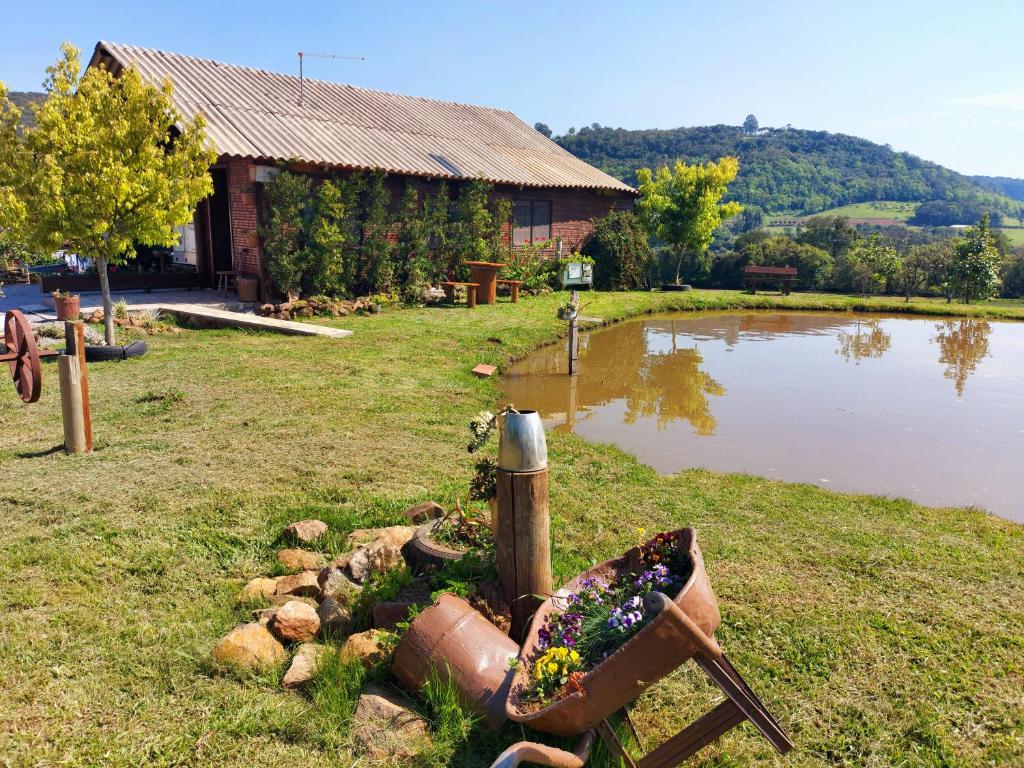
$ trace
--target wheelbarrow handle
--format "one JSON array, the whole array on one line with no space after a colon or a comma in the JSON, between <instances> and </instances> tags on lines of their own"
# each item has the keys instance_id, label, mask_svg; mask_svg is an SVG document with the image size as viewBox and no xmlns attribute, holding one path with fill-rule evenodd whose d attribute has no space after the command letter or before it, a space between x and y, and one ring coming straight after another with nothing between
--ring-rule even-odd
<instances>
[{"instance_id":1,"label":"wheelbarrow handle","mask_svg":"<svg viewBox=\"0 0 1024 768\"><path fill-rule=\"evenodd\" d=\"M533 742L521 741L509 747L492 763L491 768L514 768L524 762L555 768L583 768L589 756L595 737L594 731L589 731L580 738L573 752Z\"/></svg>"},{"instance_id":2,"label":"wheelbarrow handle","mask_svg":"<svg viewBox=\"0 0 1024 768\"><path fill-rule=\"evenodd\" d=\"M666 615L667 620L672 622L680 632L690 637L700 646L702 653L717 661L723 656L722 651L716 640L702 631L698 625L688 616L683 611L673 600L663 593L656 591L652 591L645 596L643 602L646 613L655 615L662 614Z\"/></svg>"}]
</instances>

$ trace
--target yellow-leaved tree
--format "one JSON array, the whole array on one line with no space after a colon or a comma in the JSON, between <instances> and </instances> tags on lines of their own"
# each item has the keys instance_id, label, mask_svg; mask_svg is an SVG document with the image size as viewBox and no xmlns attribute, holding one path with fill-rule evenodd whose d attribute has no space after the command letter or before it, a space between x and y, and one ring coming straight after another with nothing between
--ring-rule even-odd
<instances>
[{"instance_id":1,"label":"yellow-leaved tree","mask_svg":"<svg viewBox=\"0 0 1024 768\"><path fill-rule=\"evenodd\" d=\"M677 160L673 171L665 165L654 172L645 167L637 172L640 196L635 208L651 235L667 243L676 257L676 285L680 282L684 258L690 258L687 272L689 278L701 278L709 269L707 251L712 242L714 232L723 221L739 213L743 209L738 202L720 203L729 185L735 178L739 169L739 160L734 157L724 157L715 162L690 165Z\"/></svg>"},{"instance_id":2,"label":"yellow-leaved tree","mask_svg":"<svg viewBox=\"0 0 1024 768\"><path fill-rule=\"evenodd\" d=\"M16 135L4 129L3 141L14 143L0 154L0 203L7 194L18 201L15 215L7 216L0 226L16 227L23 239L40 251L65 249L95 260L103 296L106 344L113 344L113 320L108 268L131 260L136 244L171 247L178 240L174 227L191 222L195 206L213 191L208 169L217 156L207 145L203 116L187 121L172 107L170 81L158 88L146 83L134 69L128 67L116 77L101 65L81 71L79 52L72 44L62 45L62 58L47 70L46 100L33 108L37 125ZM9 113L10 105L0 104L0 116Z\"/></svg>"}]
</instances>

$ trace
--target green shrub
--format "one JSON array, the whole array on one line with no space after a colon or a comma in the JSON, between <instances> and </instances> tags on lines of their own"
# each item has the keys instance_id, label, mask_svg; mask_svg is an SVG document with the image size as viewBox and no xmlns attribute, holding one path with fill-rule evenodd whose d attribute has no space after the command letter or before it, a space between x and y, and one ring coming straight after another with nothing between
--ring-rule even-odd
<instances>
[{"instance_id":1,"label":"green shrub","mask_svg":"<svg viewBox=\"0 0 1024 768\"><path fill-rule=\"evenodd\" d=\"M637 216L629 211L617 211L594 221L595 230L582 249L583 254L594 259L594 288L606 290L634 290L646 287L648 270L653 258L646 231Z\"/></svg>"},{"instance_id":2,"label":"green shrub","mask_svg":"<svg viewBox=\"0 0 1024 768\"><path fill-rule=\"evenodd\" d=\"M343 187L337 180L329 179L321 184L316 191L312 216L309 225L307 256L302 283L304 295L324 295L335 296L346 293L347 283L346 247L350 240L348 220L349 211L345 203Z\"/></svg>"},{"instance_id":3,"label":"green shrub","mask_svg":"<svg viewBox=\"0 0 1024 768\"><path fill-rule=\"evenodd\" d=\"M500 276L504 279L517 280L522 281L524 290L537 290L551 283L553 278L557 277L558 263L545 257L543 251L551 247L551 240L525 243L518 246L508 248L501 260L505 265Z\"/></svg>"},{"instance_id":4,"label":"green shrub","mask_svg":"<svg viewBox=\"0 0 1024 768\"><path fill-rule=\"evenodd\" d=\"M266 192L270 218L263 229L263 258L268 274L278 290L287 294L298 294L302 288L303 270L307 259L305 247L307 223L307 208L310 198L310 178L302 175L282 172L266 185Z\"/></svg>"}]
</instances>

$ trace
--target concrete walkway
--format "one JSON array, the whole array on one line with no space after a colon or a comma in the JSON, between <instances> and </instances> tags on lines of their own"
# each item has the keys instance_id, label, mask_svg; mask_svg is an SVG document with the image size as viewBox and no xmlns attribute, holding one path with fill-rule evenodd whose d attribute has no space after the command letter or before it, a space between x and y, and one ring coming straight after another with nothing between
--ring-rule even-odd
<instances>
[{"instance_id":1,"label":"concrete walkway","mask_svg":"<svg viewBox=\"0 0 1024 768\"><path fill-rule=\"evenodd\" d=\"M257 316L252 311L254 305L239 302L230 295L227 299L211 289L197 289L190 291L174 290L134 291L113 294L114 301L124 300L132 311L164 312L182 318L193 318L227 326L280 332L284 334L341 338L352 335L352 331L312 324ZM56 320L52 297L41 292L38 285L4 285L4 296L0 298L0 316L10 309L21 309L30 321L36 323ZM81 310L85 315L102 308L102 298L100 292L81 293Z\"/></svg>"},{"instance_id":2,"label":"concrete walkway","mask_svg":"<svg viewBox=\"0 0 1024 768\"><path fill-rule=\"evenodd\" d=\"M160 311L187 320L201 320L221 325L258 330L275 331L289 335L320 336L335 338L344 338L352 335L353 331L314 324L264 317L249 313L225 310L210 306L183 304L174 304L160 307Z\"/></svg>"}]
</instances>

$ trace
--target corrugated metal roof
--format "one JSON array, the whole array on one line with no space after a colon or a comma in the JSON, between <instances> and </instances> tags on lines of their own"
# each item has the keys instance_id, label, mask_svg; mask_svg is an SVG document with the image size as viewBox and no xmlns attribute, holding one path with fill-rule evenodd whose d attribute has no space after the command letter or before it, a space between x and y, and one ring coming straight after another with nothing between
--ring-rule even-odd
<instances>
[{"instance_id":1,"label":"corrugated metal roof","mask_svg":"<svg viewBox=\"0 0 1024 768\"><path fill-rule=\"evenodd\" d=\"M169 78L174 86L173 103L187 120L202 112L206 119L209 140L220 155L282 161L293 159L338 167L380 170L401 174L457 179L483 178L489 182L521 186L607 189L634 193L634 189L578 159L507 111L382 92L342 84L305 79L303 106L298 105L299 79L293 76L128 45L99 42L91 62L134 67L146 81L157 85Z\"/></svg>"}]
</instances>

